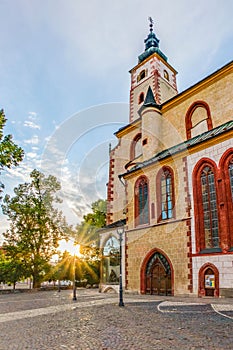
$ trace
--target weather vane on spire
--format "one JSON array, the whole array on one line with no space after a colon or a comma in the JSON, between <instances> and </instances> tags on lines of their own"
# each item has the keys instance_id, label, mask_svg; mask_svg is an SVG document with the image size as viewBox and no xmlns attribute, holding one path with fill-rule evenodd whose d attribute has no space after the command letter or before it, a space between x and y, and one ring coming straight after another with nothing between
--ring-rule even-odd
<instances>
[{"instance_id":1,"label":"weather vane on spire","mask_svg":"<svg viewBox=\"0 0 233 350\"><path fill-rule=\"evenodd\" d=\"M153 26L154 22L152 18L153 17L148 17L148 19L150 23L150 29L151 33L153 30Z\"/></svg>"}]
</instances>

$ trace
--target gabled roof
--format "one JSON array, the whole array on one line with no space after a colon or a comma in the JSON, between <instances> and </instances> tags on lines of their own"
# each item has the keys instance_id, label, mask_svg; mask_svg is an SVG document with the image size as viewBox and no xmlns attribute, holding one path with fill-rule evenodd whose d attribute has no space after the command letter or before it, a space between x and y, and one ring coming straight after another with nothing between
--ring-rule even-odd
<instances>
[{"instance_id":1,"label":"gabled roof","mask_svg":"<svg viewBox=\"0 0 233 350\"><path fill-rule=\"evenodd\" d=\"M231 130L233 130L233 120L231 120L215 128L203 133L183 142L176 145L160 152L148 160L139 163L132 168L130 170L123 174L119 175L119 177L122 177L129 174L134 172L147 166L162 160L170 156L191 148L196 145L200 144L212 138L222 134Z\"/></svg>"}]
</instances>

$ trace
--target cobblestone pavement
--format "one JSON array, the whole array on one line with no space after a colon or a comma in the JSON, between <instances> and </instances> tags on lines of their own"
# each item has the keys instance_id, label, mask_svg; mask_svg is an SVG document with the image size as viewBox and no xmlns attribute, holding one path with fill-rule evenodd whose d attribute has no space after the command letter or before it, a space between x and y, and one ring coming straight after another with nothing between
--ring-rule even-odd
<instances>
[{"instance_id":1,"label":"cobblestone pavement","mask_svg":"<svg viewBox=\"0 0 233 350\"><path fill-rule=\"evenodd\" d=\"M233 349L233 299L210 299L165 297L128 295L124 295L125 307L118 307L118 296L114 294L101 294L94 290L81 290L77 290L77 302L72 301L72 291L24 293L0 295L0 350L74 349L81 350L147 350L154 349L165 350L169 349L190 350L213 350Z\"/></svg>"}]
</instances>

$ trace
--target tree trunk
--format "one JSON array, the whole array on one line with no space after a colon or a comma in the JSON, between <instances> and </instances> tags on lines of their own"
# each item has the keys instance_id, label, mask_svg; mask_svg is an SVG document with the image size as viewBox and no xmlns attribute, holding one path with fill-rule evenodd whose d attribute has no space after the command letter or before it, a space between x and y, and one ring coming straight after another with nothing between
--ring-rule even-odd
<instances>
[{"instance_id":1,"label":"tree trunk","mask_svg":"<svg viewBox=\"0 0 233 350\"><path fill-rule=\"evenodd\" d=\"M32 274L33 280L33 289L36 288L40 288L41 284L40 283L39 274L37 270L38 269L35 269L33 275Z\"/></svg>"}]
</instances>

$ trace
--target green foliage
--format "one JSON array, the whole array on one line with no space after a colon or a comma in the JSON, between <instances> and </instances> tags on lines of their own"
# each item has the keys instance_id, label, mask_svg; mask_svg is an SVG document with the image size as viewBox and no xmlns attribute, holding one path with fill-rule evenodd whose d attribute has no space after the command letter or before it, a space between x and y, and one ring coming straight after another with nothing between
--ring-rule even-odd
<instances>
[{"instance_id":1,"label":"green foliage","mask_svg":"<svg viewBox=\"0 0 233 350\"><path fill-rule=\"evenodd\" d=\"M88 213L88 214L83 216L84 220L84 222L89 224L91 226L98 228L104 227L106 224L106 209L107 203L106 205L106 200L99 199L91 205L92 211L92 213Z\"/></svg>"},{"instance_id":2,"label":"green foliage","mask_svg":"<svg viewBox=\"0 0 233 350\"><path fill-rule=\"evenodd\" d=\"M4 248L8 257L21 261L29 276L33 276L33 287L35 288L39 286L51 258L56 252L60 239L65 237L68 230L67 224L61 212L53 207L53 203L60 202L55 194L60 188L60 184L55 177L50 175L46 177L42 173L37 170L33 170L30 175L31 179L30 183L21 184L14 189L15 196L11 198L6 194L2 207L3 213L9 217L10 221L10 229L3 234L5 238Z\"/></svg>"},{"instance_id":3,"label":"green foliage","mask_svg":"<svg viewBox=\"0 0 233 350\"><path fill-rule=\"evenodd\" d=\"M76 229L73 233L72 235L75 241L81 245L82 246L90 247L94 247L98 246L99 237L98 230L100 228L105 226L106 222L106 201L101 199L100 199L91 204L92 212L87 214L83 216L83 220L80 225L77 225Z\"/></svg>"},{"instance_id":4,"label":"green foliage","mask_svg":"<svg viewBox=\"0 0 233 350\"><path fill-rule=\"evenodd\" d=\"M4 136L3 130L7 120L5 117L4 111L0 109L0 172L6 168L11 168L11 166L16 166L22 161L24 154L24 152L22 148L17 146L13 141L12 135L6 135ZM4 186L2 182L0 180L0 193L1 193Z\"/></svg>"},{"instance_id":5,"label":"green foliage","mask_svg":"<svg viewBox=\"0 0 233 350\"><path fill-rule=\"evenodd\" d=\"M21 280L27 273L23 264L20 260L10 259L11 260L7 259L5 261L1 262L0 263L0 281L7 283L13 284L13 288L15 289L15 286L16 282Z\"/></svg>"}]
</instances>

